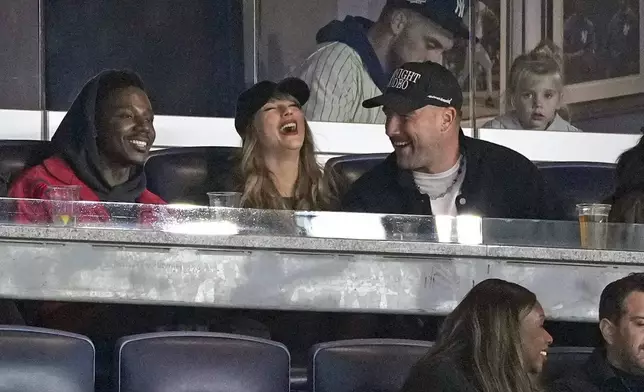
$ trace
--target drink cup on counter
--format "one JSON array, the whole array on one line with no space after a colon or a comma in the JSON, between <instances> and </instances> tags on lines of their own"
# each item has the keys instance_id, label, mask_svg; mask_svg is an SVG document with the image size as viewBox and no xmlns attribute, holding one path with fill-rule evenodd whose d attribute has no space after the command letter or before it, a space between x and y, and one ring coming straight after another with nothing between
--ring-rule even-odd
<instances>
[{"instance_id":1,"label":"drink cup on counter","mask_svg":"<svg viewBox=\"0 0 644 392\"><path fill-rule=\"evenodd\" d=\"M581 247L588 249L605 249L607 246L608 232L608 217L611 209L611 205L605 204L577 204L577 210L579 219L580 229Z\"/></svg>"},{"instance_id":2,"label":"drink cup on counter","mask_svg":"<svg viewBox=\"0 0 644 392\"><path fill-rule=\"evenodd\" d=\"M210 207L220 207L239 208L241 199L241 193L237 192L208 192L207 194L209 198Z\"/></svg>"},{"instance_id":3,"label":"drink cup on counter","mask_svg":"<svg viewBox=\"0 0 644 392\"><path fill-rule=\"evenodd\" d=\"M76 202L80 200L80 186L72 185L67 186L48 186L46 190L46 196L50 203L52 224L59 226L74 226L76 223Z\"/></svg>"}]
</instances>

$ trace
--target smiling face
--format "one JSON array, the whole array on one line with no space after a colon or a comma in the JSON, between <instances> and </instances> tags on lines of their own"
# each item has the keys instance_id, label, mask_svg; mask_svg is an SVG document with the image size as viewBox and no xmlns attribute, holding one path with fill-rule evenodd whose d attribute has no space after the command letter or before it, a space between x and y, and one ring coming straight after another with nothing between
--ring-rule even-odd
<instances>
[{"instance_id":1,"label":"smiling face","mask_svg":"<svg viewBox=\"0 0 644 392\"><path fill-rule=\"evenodd\" d=\"M306 127L305 118L300 106L296 99L288 95L284 95L270 100L255 114L254 125L257 130L259 143L264 153L269 155L280 154L287 152L299 151L302 147L306 133Z\"/></svg>"},{"instance_id":2,"label":"smiling face","mask_svg":"<svg viewBox=\"0 0 644 392\"><path fill-rule=\"evenodd\" d=\"M148 156L150 149L155 139L156 135L153 124L154 116L150 102L145 92L137 87L126 87L113 90L99 105L97 113L97 146L100 154L113 164L123 167L134 165L143 165Z\"/></svg>"},{"instance_id":3,"label":"smiling face","mask_svg":"<svg viewBox=\"0 0 644 392\"><path fill-rule=\"evenodd\" d=\"M434 167L435 161L439 159L437 152L440 151L447 134L443 131L446 127L445 112L450 109L428 105L404 115L399 114L386 107L383 109L387 117L386 124L386 132L394 148L398 165L401 169L431 172L430 168Z\"/></svg>"},{"instance_id":4,"label":"smiling face","mask_svg":"<svg viewBox=\"0 0 644 392\"><path fill-rule=\"evenodd\" d=\"M542 306L537 302L530 311L520 322L520 332L521 344L523 355L523 363L526 371L533 374L539 374L543 369L544 364L546 360L548 347L552 344L553 340L552 336L544 328L545 315Z\"/></svg>"}]
</instances>

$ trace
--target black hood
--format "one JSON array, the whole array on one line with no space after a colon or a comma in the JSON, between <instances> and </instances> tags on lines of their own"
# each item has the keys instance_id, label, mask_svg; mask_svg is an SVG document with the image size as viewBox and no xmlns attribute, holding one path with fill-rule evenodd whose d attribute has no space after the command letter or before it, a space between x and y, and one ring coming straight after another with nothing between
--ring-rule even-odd
<instances>
[{"instance_id":1,"label":"black hood","mask_svg":"<svg viewBox=\"0 0 644 392\"><path fill-rule=\"evenodd\" d=\"M96 140L97 134L95 113L97 97L101 86L114 79L126 80L130 85L144 89L143 83L139 76L134 73L127 71L106 70L100 73L87 82L75 99L52 138L52 142L54 149L70 166L79 179L95 192L101 201L112 202L135 202L147 186L143 166L137 166L132 172L128 181L120 185L112 187L105 181L99 168L99 156Z\"/></svg>"},{"instance_id":2,"label":"black hood","mask_svg":"<svg viewBox=\"0 0 644 392\"><path fill-rule=\"evenodd\" d=\"M389 80L389 75L387 75L367 37L367 33L374 23L366 18L360 17L347 16L343 21L335 20L331 22L319 30L316 36L317 43L332 42L340 42L346 44L356 51L362 60L371 78L380 89L384 91Z\"/></svg>"}]
</instances>

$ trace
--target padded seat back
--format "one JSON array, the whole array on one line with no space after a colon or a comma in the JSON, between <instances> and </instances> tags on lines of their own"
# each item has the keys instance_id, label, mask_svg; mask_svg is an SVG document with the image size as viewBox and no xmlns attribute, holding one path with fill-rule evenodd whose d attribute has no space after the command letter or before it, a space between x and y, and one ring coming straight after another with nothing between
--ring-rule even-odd
<instances>
[{"instance_id":1,"label":"padded seat back","mask_svg":"<svg viewBox=\"0 0 644 392\"><path fill-rule=\"evenodd\" d=\"M432 342L408 340L382 339L365 339L361 340L347 340L319 344L311 348L309 368L309 381L311 385L311 392L398 392L402 387L412 366L422 358L432 346Z\"/></svg>"},{"instance_id":2,"label":"padded seat back","mask_svg":"<svg viewBox=\"0 0 644 392\"><path fill-rule=\"evenodd\" d=\"M283 344L267 340L237 335L210 333L184 332L169 332L138 335L123 338L117 344L117 392L164 392L179 391L200 392L204 391L223 392L289 392L290 354Z\"/></svg>"},{"instance_id":3,"label":"padded seat back","mask_svg":"<svg viewBox=\"0 0 644 392\"><path fill-rule=\"evenodd\" d=\"M553 347L548 350L548 355L546 363L543 370L544 381L547 383L551 382L577 369L587 361L595 349L591 347Z\"/></svg>"},{"instance_id":4,"label":"padded seat back","mask_svg":"<svg viewBox=\"0 0 644 392\"><path fill-rule=\"evenodd\" d=\"M234 156L240 149L232 147L177 147L154 151L146 163L145 168L148 189L159 196L168 203L188 203L200 205L208 205L209 201L206 193L213 191L233 191L230 187L230 176L234 169Z\"/></svg>"},{"instance_id":5,"label":"padded seat back","mask_svg":"<svg viewBox=\"0 0 644 392\"><path fill-rule=\"evenodd\" d=\"M39 164L46 159L50 157L53 153L50 142L46 141L32 140L0 140L0 176L2 183L0 186L0 197L6 197L6 193L12 181L26 169Z\"/></svg>"},{"instance_id":6,"label":"padded seat back","mask_svg":"<svg viewBox=\"0 0 644 392\"><path fill-rule=\"evenodd\" d=\"M32 327L0 326L0 392L94 392L94 376L95 350L91 341L86 337L66 332Z\"/></svg>"},{"instance_id":7,"label":"padded seat back","mask_svg":"<svg viewBox=\"0 0 644 392\"><path fill-rule=\"evenodd\" d=\"M588 162L537 162L536 164L549 186L558 194L564 206L567 218L571 220L577 220L576 205L582 203L600 203L613 194L615 188L616 168L615 164Z\"/></svg>"}]
</instances>

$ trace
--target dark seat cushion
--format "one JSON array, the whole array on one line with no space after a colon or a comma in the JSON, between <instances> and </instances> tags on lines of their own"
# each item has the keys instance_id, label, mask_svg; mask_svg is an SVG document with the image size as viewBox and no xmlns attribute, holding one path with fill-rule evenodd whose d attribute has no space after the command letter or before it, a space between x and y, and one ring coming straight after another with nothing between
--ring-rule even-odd
<instances>
[{"instance_id":1,"label":"dark seat cushion","mask_svg":"<svg viewBox=\"0 0 644 392\"><path fill-rule=\"evenodd\" d=\"M117 344L116 370L118 391L122 392L159 391L216 391L239 392L289 392L289 378L290 356L285 346L279 343L257 338L234 335L211 333L181 332L168 332L132 336L121 339Z\"/></svg>"},{"instance_id":2,"label":"dark seat cushion","mask_svg":"<svg viewBox=\"0 0 644 392\"><path fill-rule=\"evenodd\" d=\"M428 352L433 343L424 341L383 339L366 339L339 341L319 344L311 348L309 370L309 381L311 385L311 392L398 392L402 387L412 366Z\"/></svg>"},{"instance_id":3,"label":"dark seat cushion","mask_svg":"<svg viewBox=\"0 0 644 392\"><path fill-rule=\"evenodd\" d=\"M328 160L325 165L325 172L334 174L342 189L346 189L364 174L380 163L384 161L389 154L387 153L379 153L375 154L352 154L335 157Z\"/></svg>"},{"instance_id":4,"label":"dark seat cushion","mask_svg":"<svg viewBox=\"0 0 644 392\"><path fill-rule=\"evenodd\" d=\"M207 206L209 202L206 193L213 191L233 191L231 183L231 174L234 170L235 162L235 157L240 149L232 147L176 147L153 152L146 163L145 168L148 189L159 196L168 203L188 203Z\"/></svg>"},{"instance_id":5,"label":"dark seat cushion","mask_svg":"<svg viewBox=\"0 0 644 392\"><path fill-rule=\"evenodd\" d=\"M39 392L43 391L58 392L94 392L94 370L95 354L94 347L90 340L83 336L59 331L28 327L18 327L0 326L0 388L0 392L18 391L27 392Z\"/></svg>"},{"instance_id":6,"label":"dark seat cushion","mask_svg":"<svg viewBox=\"0 0 644 392\"><path fill-rule=\"evenodd\" d=\"M553 347L548 350L548 355L543 372L544 382L550 383L566 374L570 373L578 368L586 362L593 352L594 348L590 347Z\"/></svg>"},{"instance_id":7,"label":"dark seat cushion","mask_svg":"<svg viewBox=\"0 0 644 392\"><path fill-rule=\"evenodd\" d=\"M26 169L39 164L53 154L50 142L46 141L32 140L1 140L0 145L0 197L6 197L8 190L12 181Z\"/></svg>"},{"instance_id":8,"label":"dark seat cushion","mask_svg":"<svg viewBox=\"0 0 644 392\"><path fill-rule=\"evenodd\" d=\"M538 162L536 163L546 182L559 196L564 206L567 218L571 220L577 220L576 205L580 203L600 203L613 194L615 187L615 164L587 162Z\"/></svg>"}]
</instances>

